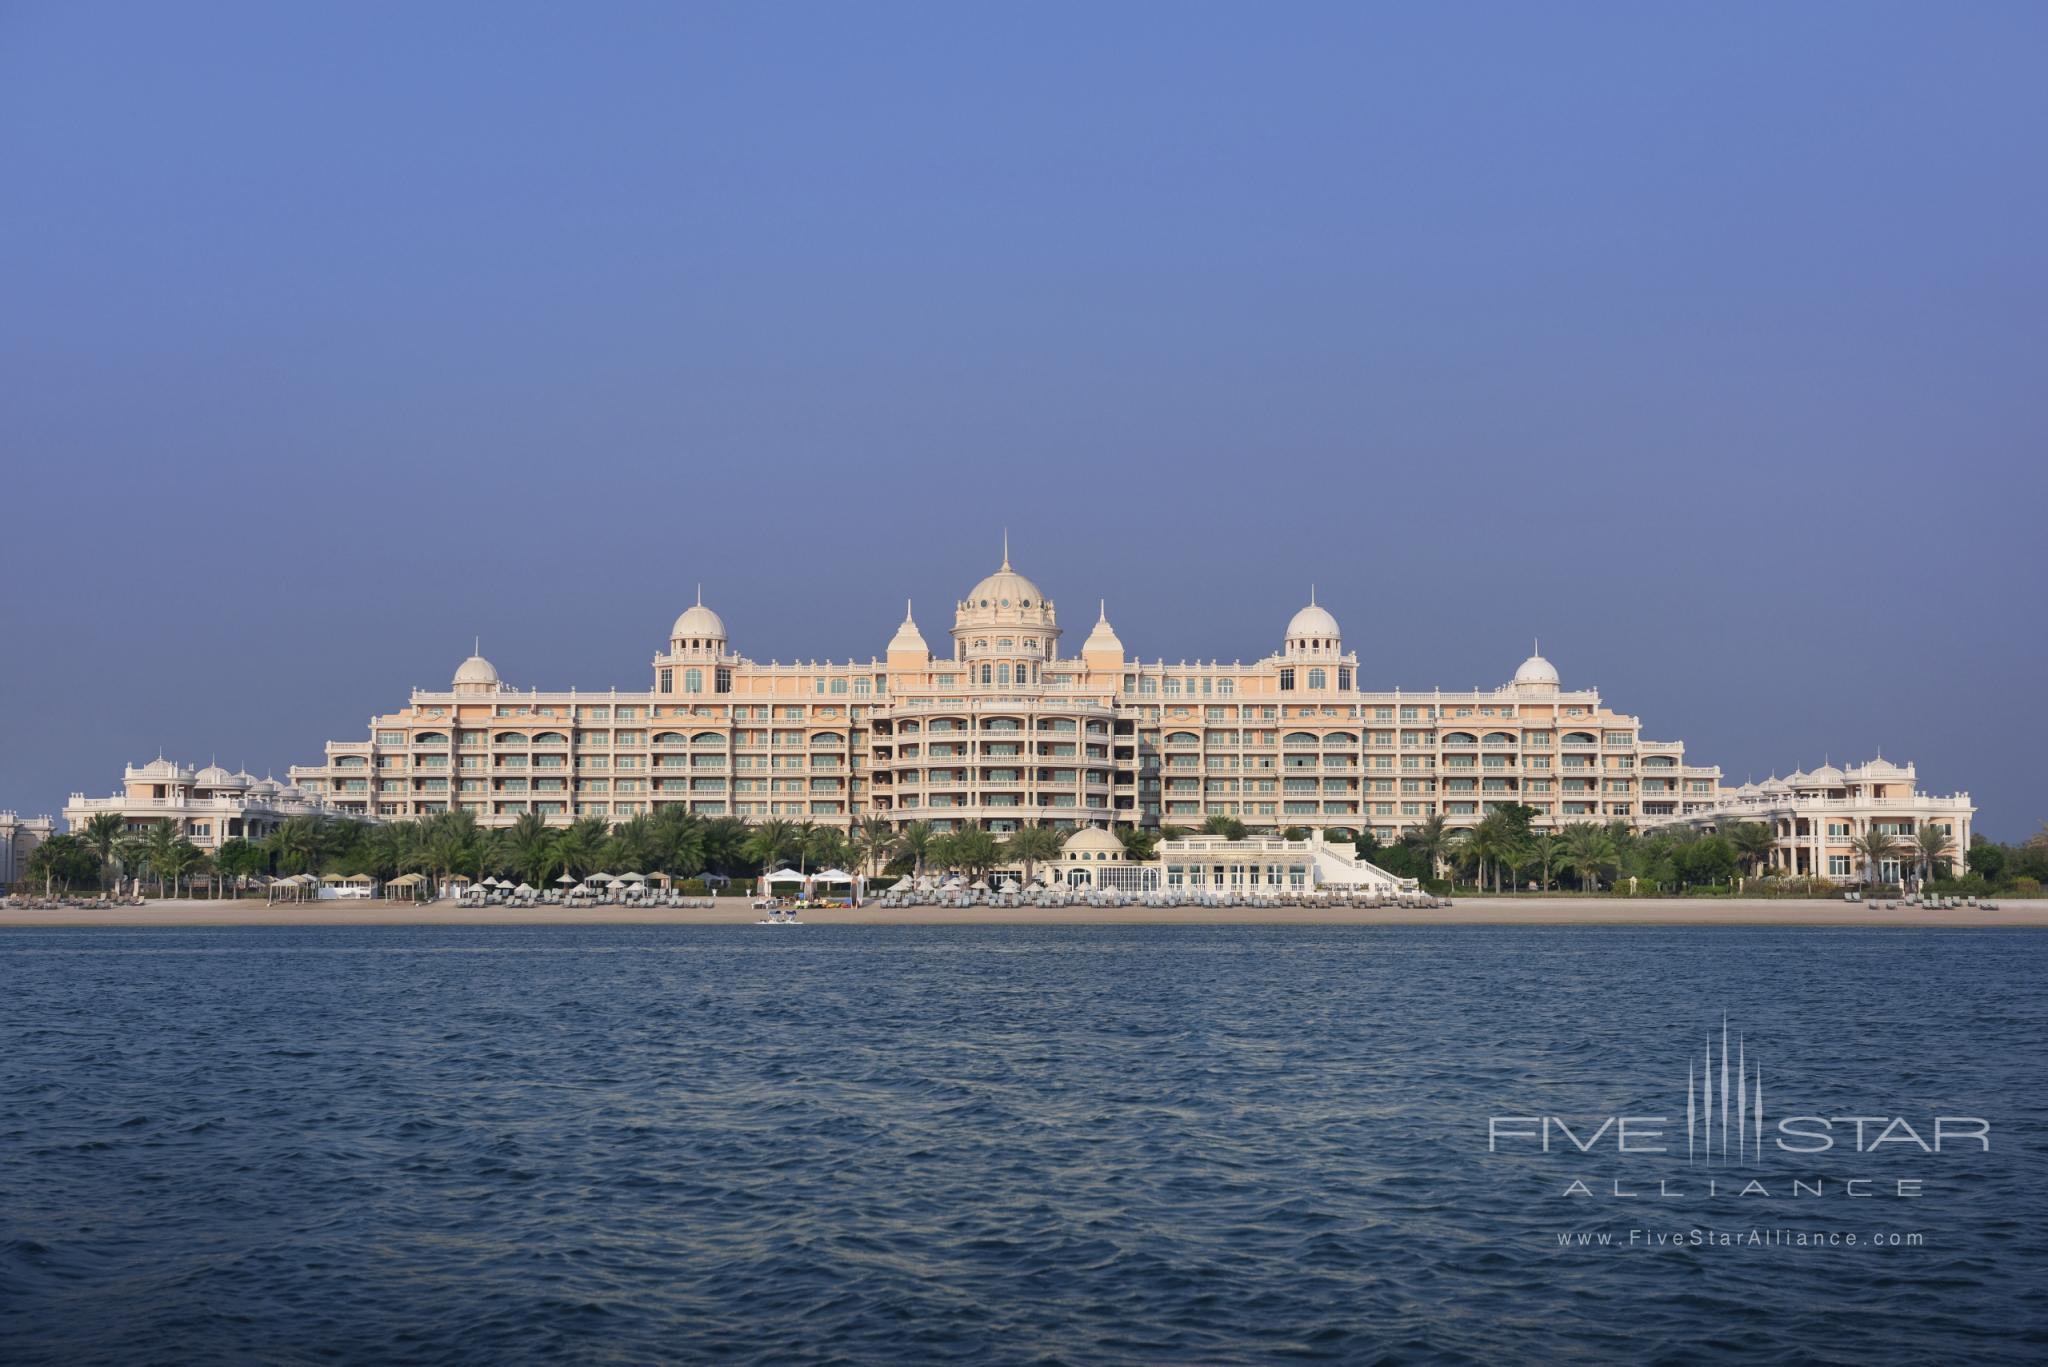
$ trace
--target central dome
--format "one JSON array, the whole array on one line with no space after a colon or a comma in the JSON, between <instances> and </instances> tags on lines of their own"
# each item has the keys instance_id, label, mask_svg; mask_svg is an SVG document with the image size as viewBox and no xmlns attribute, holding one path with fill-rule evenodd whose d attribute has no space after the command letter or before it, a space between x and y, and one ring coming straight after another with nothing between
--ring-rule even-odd
<instances>
[{"instance_id":1,"label":"central dome","mask_svg":"<svg viewBox=\"0 0 2048 1367\"><path fill-rule=\"evenodd\" d=\"M980 581L971 589L965 601L967 606L978 608L1031 607L1045 605L1044 595L1035 583L1012 569L1007 554L998 570Z\"/></svg>"}]
</instances>

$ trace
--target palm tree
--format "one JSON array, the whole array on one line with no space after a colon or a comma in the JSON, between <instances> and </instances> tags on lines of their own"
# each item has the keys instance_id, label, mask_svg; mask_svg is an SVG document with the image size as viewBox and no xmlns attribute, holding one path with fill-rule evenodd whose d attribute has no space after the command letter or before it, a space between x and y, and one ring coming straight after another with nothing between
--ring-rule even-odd
<instances>
[{"instance_id":1,"label":"palm tree","mask_svg":"<svg viewBox=\"0 0 2048 1367\"><path fill-rule=\"evenodd\" d=\"M151 824L146 838L145 854L152 876L157 883L159 897L165 896L165 881L176 858L176 847L182 836L176 823L167 818Z\"/></svg>"},{"instance_id":2,"label":"palm tree","mask_svg":"<svg viewBox=\"0 0 2048 1367\"><path fill-rule=\"evenodd\" d=\"M1228 815L1219 813L1210 815L1205 821L1202 829L1204 833L1222 836L1231 840L1243 840L1246 836L1246 828L1242 821Z\"/></svg>"},{"instance_id":3,"label":"palm tree","mask_svg":"<svg viewBox=\"0 0 2048 1367\"><path fill-rule=\"evenodd\" d=\"M297 872L316 873L327 845L327 832L319 818L293 817L284 822L266 841L280 857L282 862Z\"/></svg>"},{"instance_id":4,"label":"palm tree","mask_svg":"<svg viewBox=\"0 0 2048 1367\"><path fill-rule=\"evenodd\" d=\"M102 889L108 889L114 868L116 853L127 833L125 818L120 813L102 812L92 816L79 833L81 844L92 852L100 865Z\"/></svg>"},{"instance_id":5,"label":"palm tree","mask_svg":"<svg viewBox=\"0 0 2048 1367\"><path fill-rule=\"evenodd\" d=\"M697 814L678 804L665 804L656 811L653 828L654 848L652 861L662 872L690 878L703 870L707 823Z\"/></svg>"},{"instance_id":6,"label":"palm tree","mask_svg":"<svg viewBox=\"0 0 2048 1367\"><path fill-rule=\"evenodd\" d=\"M949 836L951 862L974 880L980 879L994 866L1000 856L1001 847L995 836L978 825L970 824Z\"/></svg>"},{"instance_id":7,"label":"palm tree","mask_svg":"<svg viewBox=\"0 0 2048 1367\"><path fill-rule=\"evenodd\" d=\"M156 865L160 880L167 877L174 895L181 891L181 886L188 875L201 871L206 863L206 855L189 839L179 836L161 857L163 862Z\"/></svg>"},{"instance_id":8,"label":"palm tree","mask_svg":"<svg viewBox=\"0 0 2048 1367\"><path fill-rule=\"evenodd\" d=\"M1578 877L1582 890L1598 891L1600 875L1618 866L1618 853L1611 835L1605 828L1591 822L1581 822L1566 826L1561 834L1564 844L1564 864Z\"/></svg>"},{"instance_id":9,"label":"palm tree","mask_svg":"<svg viewBox=\"0 0 2048 1367\"><path fill-rule=\"evenodd\" d=\"M1729 841L1751 875L1760 875L1767 863L1774 838L1772 827L1762 822L1730 822L1719 831Z\"/></svg>"},{"instance_id":10,"label":"palm tree","mask_svg":"<svg viewBox=\"0 0 2048 1367\"><path fill-rule=\"evenodd\" d=\"M886 818L877 814L861 817L853 828L851 844L855 852L862 874L870 876L878 875L895 839Z\"/></svg>"},{"instance_id":11,"label":"palm tree","mask_svg":"<svg viewBox=\"0 0 2048 1367\"><path fill-rule=\"evenodd\" d=\"M847 843L843 835L834 827L806 822L800 842L800 848L808 871L837 868L848 862Z\"/></svg>"},{"instance_id":12,"label":"palm tree","mask_svg":"<svg viewBox=\"0 0 2048 1367\"><path fill-rule=\"evenodd\" d=\"M1474 863L1478 885L1483 891L1490 867L1494 875L1496 893L1498 888L1499 859L1507 852L1511 835L1498 813L1491 813L1468 831L1460 846L1463 856Z\"/></svg>"},{"instance_id":13,"label":"palm tree","mask_svg":"<svg viewBox=\"0 0 2048 1367\"><path fill-rule=\"evenodd\" d=\"M751 864L763 874L771 872L792 853L797 839L797 830L787 820L771 819L754 827L746 842L745 853Z\"/></svg>"},{"instance_id":14,"label":"palm tree","mask_svg":"<svg viewBox=\"0 0 2048 1367\"><path fill-rule=\"evenodd\" d=\"M701 858L703 869L729 876L745 868L743 851L748 835L748 828L744 822L734 817L719 817L706 822L702 834Z\"/></svg>"},{"instance_id":15,"label":"palm tree","mask_svg":"<svg viewBox=\"0 0 2048 1367\"><path fill-rule=\"evenodd\" d=\"M549 828L543 815L531 811L520 814L505 834L506 847L515 871L527 882L536 887L544 884L557 865L554 832Z\"/></svg>"},{"instance_id":16,"label":"palm tree","mask_svg":"<svg viewBox=\"0 0 2048 1367\"><path fill-rule=\"evenodd\" d=\"M1563 839L1553 831L1538 835L1535 840L1536 857L1540 860L1542 868L1542 890L1548 891L1550 887L1552 868L1561 861L1565 848Z\"/></svg>"},{"instance_id":17,"label":"palm tree","mask_svg":"<svg viewBox=\"0 0 2048 1367\"><path fill-rule=\"evenodd\" d=\"M1901 852L1901 846L1894 836L1873 826L1862 835L1851 841L1851 848L1863 860L1863 882L1874 885L1878 880L1882 864L1898 858Z\"/></svg>"},{"instance_id":18,"label":"palm tree","mask_svg":"<svg viewBox=\"0 0 2048 1367\"><path fill-rule=\"evenodd\" d=\"M939 838L938 834L928 821L921 820L910 823L897 837L893 849L896 854L909 856L913 862L913 876L922 878L928 859L933 855L933 847Z\"/></svg>"},{"instance_id":19,"label":"palm tree","mask_svg":"<svg viewBox=\"0 0 2048 1367\"><path fill-rule=\"evenodd\" d=\"M1405 839L1413 848L1417 855L1427 860L1432 877L1440 877L1445 857L1453 840L1444 816L1434 813L1406 834Z\"/></svg>"},{"instance_id":20,"label":"palm tree","mask_svg":"<svg viewBox=\"0 0 2048 1367\"><path fill-rule=\"evenodd\" d=\"M1026 884L1033 882L1037 861L1058 858L1064 848L1066 837L1055 828L1041 824L1032 824L1015 831L1004 845L1003 853L1006 857L1022 861Z\"/></svg>"},{"instance_id":21,"label":"palm tree","mask_svg":"<svg viewBox=\"0 0 2048 1367\"><path fill-rule=\"evenodd\" d=\"M580 878L600 868L599 860L609 835L609 824L601 817L580 817L554 836L554 857L566 875Z\"/></svg>"},{"instance_id":22,"label":"palm tree","mask_svg":"<svg viewBox=\"0 0 2048 1367\"><path fill-rule=\"evenodd\" d=\"M1158 832L1133 825L1120 825L1115 828L1115 833L1123 845L1126 856L1134 862L1148 862L1155 857L1160 836Z\"/></svg>"},{"instance_id":23,"label":"palm tree","mask_svg":"<svg viewBox=\"0 0 2048 1367\"><path fill-rule=\"evenodd\" d=\"M1948 831L1937 826L1923 823L1916 834L1915 844L1921 867L1921 878L1923 883L1941 875L1937 866L1950 861L1951 837Z\"/></svg>"}]
</instances>

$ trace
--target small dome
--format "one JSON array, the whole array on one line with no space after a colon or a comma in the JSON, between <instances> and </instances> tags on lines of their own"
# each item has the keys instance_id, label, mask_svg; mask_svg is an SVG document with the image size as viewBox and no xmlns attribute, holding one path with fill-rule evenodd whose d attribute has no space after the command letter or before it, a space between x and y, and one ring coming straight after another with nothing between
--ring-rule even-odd
<instances>
[{"instance_id":1,"label":"small dome","mask_svg":"<svg viewBox=\"0 0 2048 1367\"><path fill-rule=\"evenodd\" d=\"M1559 685L1560 680L1557 670L1546 658L1537 653L1527 658L1516 671L1513 682L1518 685L1541 685L1555 687Z\"/></svg>"},{"instance_id":2,"label":"small dome","mask_svg":"<svg viewBox=\"0 0 2048 1367\"><path fill-rule=\"evenodd\" d=\"M245 788L252 788L258 782L253 775L245 770L236 772L232 777L234 786Z\"/></svg>"},{"instance_id":3,"label":"small dome","mask_svg":"<svg viewBox=\"0 0 2048 1367\"><path fill-rule=\"evenodd\" d=\"M1310 603L1295 614L1288 624L1285 637L1290 640L1305 638L1337 638L1341 636L1341 630L1334 616L1316 603L1312 592Z\"/></svg>"},{"instance_id":4,"label":"small dome","mask_svg":"<svg viewBox=\"0 0 2048 1367\"><path fill-rule=\"evenodd\" d=\"M888 652L910 651L929 656L929 647L915 623L912 616L910 603L906 601L906 615L887 646Z\"/></svg>"},{"instance_id":5,"label":"small dome","mask_svg":"<svg viewBox=\"0 0 2048 1367\"><path fill-rule=\"evenodd\" d=\"M195 779L197 786L213 788L234 786L234 776L218 765L209 765L198 772Z\"/></svg>"},{"instance_id":6,"label":"small dome","mask_svg":"<svg viewBox=\"0 0 2048 1367\"><path fill-rule=\"evenodd\" d=\"M461 664L454 676L454 684L459 685L480 685L495 686L500 683L499 675L492 664L479 654L474 654Z\"/></svg>"},{"instance_id":7,"label":"small dome","mask_svg":"<svg viewBox=\"0 0 2048 1367\"><path fill-rule=\"evenodd\" d=\"M671 633L671 639L711 639L724 640L728 637L725 625L717 613L702 604L701 595L699 601L685 611L675 620Z\"/></svg>"},{"instance_id":8,"label":"small dome","mask_svg":"<svg viewBox=\"0 0 2048 1367\"><path fill-rule=\"evenodd\" d=\"M161 755L140 768L139 773L145 777L175 779L179 772L179 766Z\"/></svg>"},{"instance_id":9,"label":"small dome","mask_svg":"<svg viewBox=\"0 0 2048 1367\"><path fill-rule=\"evenodd\" d=\"M1844 782L1844 776L1841 770L1829 764L1825 764L1805 776L1806 782L1813 786L1837 786Z\"/></svg>"},{"instance_id":10,"label":"small dome","mask_svg":"<svg viewBox=\"0 0 2048 1367\"><path fill-rule=\"evenodd\" d=\"M251 785L251 792L269 795L275 795L280 791L280 787L274 779L266 778L254 781Z\"/></svg>"},{"instance_id":11,"label":"small dome","mask_svg":"<svg viewBox=\"0 0 2048 1367\"><path fill-rule=\"evenodd\" d=\"M1067 838L1063 848L1063 856L1072 857L1085 853L1089 854L1106 853L1122 855L1124 848L1121 840L1111 832L1102 828L1090 826L1077 830Z\"/></svg>"}]
</instances>

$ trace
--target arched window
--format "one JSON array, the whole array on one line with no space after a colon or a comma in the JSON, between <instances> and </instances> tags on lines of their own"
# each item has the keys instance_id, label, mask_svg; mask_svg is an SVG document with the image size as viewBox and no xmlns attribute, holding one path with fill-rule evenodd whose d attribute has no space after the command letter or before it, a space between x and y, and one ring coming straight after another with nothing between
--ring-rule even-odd
<instances>
[{"instance_id":1,"label":"arched window","mask_svg":"<svg viewBox=\"0 0 2048 1367\"><path fill-rule=\"evenodd\" d=\"M1308 671L1307 688L1314 690L1325 689L1327 682L1326 670L1319 668L1312 668Z\"/></svg>"},{"instance_id":2,"label":"arched window","mask_svg":"<svg viewBox=\"0 0 2048 1367\"><path fill-rule=\"evenodd\" d=\"M684 671L684 692L692 694L702 693L704 678L702 668L691 668Z\"/></svg>"},{"instance_id":3,"label":"arched window","mask_svg":"<svg viewBox=\"0 0 2048 1367\"><path fill-rule=\"evenodd\" d=\"M549 744L553 745L566 744L566 736L561 733L553 732L544 732L533 735L533 743L537 745L544 744Z\"/></svg>"},{"instance_id":4,"label":"arched window","mask_svg":"<svg viewBox=\"0 0 2048 1367\"><path fill-rule=\"evenodd\" d=\"M981 669L981 682L983 686L991 686L993 681L993 670L991 665L984 664Z\"/></svg>"},{"instance_id":5,"label":"arched window","mask_svg":"<svg viewBox=\"0 0 2048 1367\"><path fill-rule=\"evenodd\" d=\"M671 731L664 731L653 734L653 743L659 745L678 745L685 744L687 739L684 735Z\"/></svg>"},{"instance_id":6,"label":"arched window","mask_svg":"<svg viewBox=\"0 0 2048 1367\"><path fill-rule=\"evenodd\" d=\"M416 745L445 745L449 742L447 734L436 732L424 732L416 735L413 742Z\"/></svg>"},{"instance_id":7,"label":"arched window","mask_svg":"<svg viewBox=\"0 0 2048 1367\"><path fill-rule=\"evenodd\" d=\"M712 731L693 734L691 738L691 744L701 746L723 746L726 742L726 735L721 732Z\"/></svg>"},{"instance_id":8,"label":"arched window","mask_svg":"<svg viewBox=\"0 0 2048 1367\"><path fill-rule=\"evenodd\" d=\"M496 735L493 739L499 744L528 744L528 737L525 733L513 732L503 732Z\"/></svg>"},{"instance_id":9,"label":"arched window","mask_svg":"<svg viewBox=\"0 0 2048 1367\"><path fill-rule=\"evenodd\" d=\"M1011 683L1011 666L1006 662L999 665L997 669L997 683L1007 686Z\"/></svg>"}]
</instances>

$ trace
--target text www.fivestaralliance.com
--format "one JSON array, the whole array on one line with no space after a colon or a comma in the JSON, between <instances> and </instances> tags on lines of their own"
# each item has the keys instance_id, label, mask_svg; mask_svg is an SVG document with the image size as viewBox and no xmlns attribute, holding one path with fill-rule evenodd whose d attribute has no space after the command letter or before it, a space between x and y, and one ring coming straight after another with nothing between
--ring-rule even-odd
<instances>
[{"instance_id":1,"label":"text www.fivestaralliance.com","mask_svg":"<svg viewBox=\"0 0 2048 1367\"><path fill-rule=\"evenodd\" d=\"M1558 1248L1606 1250L1648 1250L1783 1248L1916 1248L1925 1246L1925 1233L1890 1230L1838 1230L1751 1226L1732 1230L1699 1226L1664 1230L1566 1230L1554 1232Z\"/></svg>"}]
</instances>

